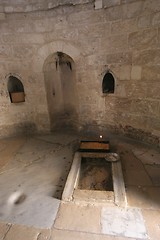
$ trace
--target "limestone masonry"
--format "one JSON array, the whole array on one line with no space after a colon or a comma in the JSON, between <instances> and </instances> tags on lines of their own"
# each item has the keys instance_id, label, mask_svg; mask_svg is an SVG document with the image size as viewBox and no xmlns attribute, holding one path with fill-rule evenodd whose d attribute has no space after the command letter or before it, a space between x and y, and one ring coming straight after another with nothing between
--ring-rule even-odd
<instances>
[{"instance_id":1,"label":"limestone masonry","mask_svg":"<svg viewBox=\"0 0 160 240\"><path fill-rule=\"evenodd\" d=\"M8 0L4 1L0 0L0 136L9 136L22 133L45 132L59 128L63 126L75 128L79 130L92 130L97 129L115 131L153 144L160 145L160 0L65 0L53 1L49 0L31 1L27 0L15 1ZM25 95L25 101L15 103L11 101L12 79L18 79L22 83ZM107 72L111 73L114 79L114 92L106 93L102 92L102 84L104 77Z\"/></svg>"}]
</instances>

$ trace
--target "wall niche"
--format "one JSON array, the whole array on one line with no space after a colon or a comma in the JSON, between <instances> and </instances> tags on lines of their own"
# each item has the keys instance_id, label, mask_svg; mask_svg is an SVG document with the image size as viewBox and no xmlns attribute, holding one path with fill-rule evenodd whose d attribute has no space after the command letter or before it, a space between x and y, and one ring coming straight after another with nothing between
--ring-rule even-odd
<instances>
[{"instance_id":1,"label":"wall niche","mask_svg":"<svg viewBox=\"0 0 160 240\"><path fill-rule=\"evenodd\" d=\"M78 120L78 101L77 96L76 75L75 62L68 54L58 51L48 56L44 63L43 72L44 70L44 76L46 91L48 106L49 113L50 117L50 124L51 130L64 127L76 128Z\"/></svg>"},{"instance_id":2,"label":"wall niche","mask_svg":"<svg viewBox=\"0 0 160 240\"><path fill-rule=\"evenodd\" d=\"M7 85L10 98L12 104L13 103L18 103L25 102L25 98L24 87L21 81L16 77L11 75L10 77L9 75L8 81L8 85Z\"/></svg>"},{"instance_id":3,"label":"wall niche","mask_svg":"<svg viewBox=\"0 0 160 240\"><path fill-rule=\"evenodd\" d=\"M113 94L115 90L115 80L112 74L111 72L110 74L109 70L105 75L102 82L102 93L105 94L109 94L107 93L111 94L109 93Z\"/></svg>"}]
</instances>

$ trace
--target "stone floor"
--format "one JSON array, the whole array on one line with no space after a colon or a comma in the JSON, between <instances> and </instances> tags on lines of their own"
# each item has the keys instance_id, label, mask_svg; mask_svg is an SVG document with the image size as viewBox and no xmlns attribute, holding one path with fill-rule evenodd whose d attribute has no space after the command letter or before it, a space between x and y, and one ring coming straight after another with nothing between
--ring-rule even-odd
<instances>
[{"instance_id":1,"label":"stone floor","mask_svg":"<svg viewBox=\"0 0 160 240\"><path fill-rule=\"evenodd\" d=\"M73 155L77 148L78 144L78 136L72 133L68 134L55 134L51 135L43 135L28 137L19 137L3 139L0 140L0 240L72 240L110 240L145 239L158 240L160 235L160 151L148 145L145 145L131 140L118 137L111 137L105 140L110 140L111 150L119 153L121 158L127 197L128 205L125 209L121 209L115 206L102 205L98 203L64 202L60 201L66 179L72 163Z\"/></svg>"}]
</instances>

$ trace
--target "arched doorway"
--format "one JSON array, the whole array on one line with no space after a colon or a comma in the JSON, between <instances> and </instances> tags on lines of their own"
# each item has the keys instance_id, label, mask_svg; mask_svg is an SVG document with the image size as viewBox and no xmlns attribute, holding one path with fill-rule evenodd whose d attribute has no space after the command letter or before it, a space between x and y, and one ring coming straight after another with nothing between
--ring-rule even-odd
<instances>
[{"instance_id":1,"label":"arched doorway","mask_svg":"<svg viewBox=\"0 0 160 240\"><path fill-rule=\"evenodd\" d=\"M64 127L75 128L77 124L78 120L78 112L77 114L78 103L76 85L75 68L75 64L72 58L68 55L62 52L57 52L47 57L45 61L43 71L44 71L44 75L46 91L48 104L48 108L50 119L51 130L54 130L56 128L60 128Z\"/></svg>"}]
</instances>

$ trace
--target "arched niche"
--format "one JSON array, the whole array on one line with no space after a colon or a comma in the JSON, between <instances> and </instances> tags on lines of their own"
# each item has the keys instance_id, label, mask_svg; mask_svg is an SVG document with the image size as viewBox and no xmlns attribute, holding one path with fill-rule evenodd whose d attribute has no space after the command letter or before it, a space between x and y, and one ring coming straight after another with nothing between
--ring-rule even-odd
<instances>
[{"instance_id":1,"label":"arched niche","mask_svg":"<svg viewBox=\"0 0 160 240\"><path fill-rule=\"evenodd\" d=\"M102 83L102 93L105 93L103 94L109 93L113 94L115 90L115 80L111 72L107 72L104 77Z\"/></svg>"},{"instance_id":2,"label":"arched niche","mask_svg":"<svg viewBox=\"0 0 160 240\"><path fill-rule=\"evenodd\" d=\"M76 83L75 64L73 59L68 55L59 51L55 53L48 56L44 63L43 69L48 106L49 113L50 117L51 131L58 127L68 127L75 128L78 120L78 116L77 112L78 104L77 94Z\"/></svg>"},{"instance_id":3,"label":"arched niche","mask_svg":"<svg viewBox=\"0 0 160 240\"><path fill-rule=\"evenodd\" d=\"M16 103L25 102L24 86L23 85L21 81L21 80L16 77L11 75L10 77L9 75L8 82L7 86L11 102L12 103Z\"/></svg>"}]
</instances>

